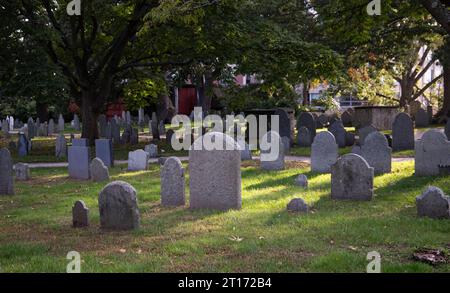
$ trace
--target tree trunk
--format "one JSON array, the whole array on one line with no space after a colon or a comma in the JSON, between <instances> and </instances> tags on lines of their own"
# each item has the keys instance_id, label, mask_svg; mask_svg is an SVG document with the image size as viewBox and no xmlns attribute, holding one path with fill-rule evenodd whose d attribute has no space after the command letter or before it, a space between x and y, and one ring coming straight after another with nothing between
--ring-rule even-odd
<instances>
[{"instance_id":1,"label":"tree trunk","mask_svg":"<svg viewBox=\"0 0 450 293\"><path fill-rule=\"evenodd\" d=\"M49 121L47 120L49 119L48 104L46 103L39 103L37 100L36 107L37 117L39 118L41 122Z\"/></svg>"},{"instance_id":2,"label":"tree trunk","mask_svg":"<svg viewBox=\"0 0 450 293\"><path fill-rule=\"evenodd\" d=\"M403 108L407 106L411 102L412 97L414 93L414 81L410 79L406 76L404 76L403 78L402 76L402 81L400 82L401 90L400 103L400 107Z\"/></svg>"},{"instance_id":3,"label":"tree trunk","mask_svg":"<svg viewBox=\"0 0 450 293\"><path fill-rule=\"evenodd\" d=\"M96 97L95 91L87 91L82 93L82 103L81 107L82 121L82 138L87 138L90 145L95 145L95 140L99 138L97 122L99 114L97 110L93 105L93 103Z\"/></svg>"},{"instance_id":4,"label":"tree trunk","mask_svg":"<svg viewBox=\"0 0 450 293\"><path fill-rule=\"evenodd\" d=\"M450 62L443 62L442 65L443 65L444 81L444 92L443 103L441 108L436 115L436 117L439 117L441 121L448 118L446 117L450 117Z\"/></svg>"},{"instance_id":5,"label":"tree trunk","mask_svg":"<svg viewBox=\"0 0 450 293\"><path fill-rule=\"evenodd\" d=\"M204 113L208 113L210 111L212 103L213 89L214 84L213 83L213 77L211 71L207 70L205 74L205 81L203 84L204 91L203 96L202 105L202 109Z\"/></svg>"},{"instance_id":6,"label":"tree trunk","mask_svg":"<svg viewBox=\"0 0 450 293\"><path fill-rule=\"evenodd\" d=\"M309 94L310 82L305 82L304 84L303 82L302 95L303 100L302 102L303 106L306 106L310 104L309 98Z\"/></svg>"}]
</instances>

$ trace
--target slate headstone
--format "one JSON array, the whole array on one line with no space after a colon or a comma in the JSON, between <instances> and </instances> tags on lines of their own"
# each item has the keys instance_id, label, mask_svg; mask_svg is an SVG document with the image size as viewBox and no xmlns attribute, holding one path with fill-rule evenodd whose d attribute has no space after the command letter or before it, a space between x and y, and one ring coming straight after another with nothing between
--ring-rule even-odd
<instances>
[{"instance_id":1,"label":"slate headstone","mask_svg":"<svg viewBox=\"0 0 450 293\"><path fill-rule=\"evenodd\" d=\"M312 145L311 152L311 169L313 172L324 173L330 173L332 165L336 163L338 156L338 146L335 139L333 133L326 131L318 133Z\"/></svg>"},{"instance_id":2,"label":"slate headstone","mask_svg":"<svg viewBox=\"0 0 450 293\"><path fill-rule=\"evenodd\" d=\"M261 169L269 171L280 170L284 170L285 166L285 148L281 138L277 132L273 131L268 131L264 136L260 146L261 150L260 151Z\"/></svg>"},{"instance_id":3,"label":"slate headstone","mask_svg":"<svg viewBox=\"0 0 450 293\"><path fill-rule=\"evenodd\" d=\"M338 120L334 122L329 126L328 131L332 133L334 136L336 140L336 142L340 148L344 148L347 145L346 140L346 131L341 121L339 120Z\"/></svg>"},{"instance_id":4,"label":"slate headstone","mask_svg":"<svg viewBox=\"0 0 450 293\"><path fill-rule=\"evenodd\" d=\"M129 152L128 159L128 170L131 171L141 171L146 170L148 169L148 165L149 157L148 153L143 150L137 150L133 152Z\"/></svg>"},{"instance_id":5,"label":"slate headstone","mask_svg":"<svg viewBox=\"0 0 450 293\"><path fill-rule=\"evenodd\" d=\"M373 132L377 132L378 131L374 126L370 125L368 125L358 130L358 134L359 140L358 138L359 145L363 145L367 136L371 133Z\"/></svg>"},{"instance_id":6,"label":"slate headstone","mask_svg":"<svg viewBox=\"0 0 450 293\"><path fill-rule=\"evenodd\" d=\"M60 114L58 120L58 131L59 133L63 133L65 128L65 122L63 117L62 114Z\"/></svg>"},{"instance_id":7,"label":"slate headstone","mask_svg":"<svg viewBox=\"0 0 450 293\"><path fill-rule=\"evenodd\" d=\"M94 158L91 163L90 166L90 172L92 181L97 182L108 181L109 179L109 172L108 168L100 158Z\"/></svg>"},{"instance_id":8,"label":"slate headstone","mask_svg":"<svg viewBox=\"0 0 450 293\"><path fill-rule=\"evenodd\" d=\"M14 195L14 190L13 169L13 163L10 152L7 148L1 148L0 151L0 195Z\"/></svg>"},{"instance_id":9,"label":"slate headstone","mask_svg":"<svg viewBox=\"0 0 450 293\"><path fill-rule=\"evenodd\" d=\"M396 115L392 128L392 147L394 151L410 150L414 149L414 125L412 120L408 114L404 112L401 112Z\"/></svg>"},{"instance_id":10,"label":"slate headstone","mask_svg":"<svg viewBox=\"0 0 450 293\"><path fill-rule=\"evenodd\" d=\"M415 115L415 126L418 128L429 127L430 121L429 122L429 117L426 111L422 108L420 108Z\"/></svg>"},{"instance_id":11,"label":"slate headstone","mask_svg":"<svg viewBox=\"0 0 450 293\"><path fill-rule=\"evenodd\" d=\"M84 138L79 138L75 139L72 139L72 146L86 147L89 146L89 142L88 139Z\"/></svg>"},{"instance_id":12,"label":"slate headstone","mask_svg":"<svg viewBox=\"0 0 450 293\"><path fill-rule=\"evenodd\" d=\"M361 148L361 152L362 156L367 162L370 166L374 168L375 174L383 174L391 172L392 160L392 150L389 146L388 142L386 138L382 133L378 132L373 132L367 136L364 144Z\"/></svg>"},{"instance_id":13,"label":"slate headstone","mask_svg":"<svg viewBox=\"0 0 450 293\"><path fill-rule=\"evenodd\" d=\"M25 181L30 180L31 178L29 165L25 163L17 163L15 166L16 180Z\"/></svg>"},{"instance_id":14,"label":"slate headstone","mask_svg":"<svg viewBox=\"0 0 450 293\"><path fill-rule=\"evenodd\" d=\"M67 141L64 135L63 134L59 134L57 137L55 147L55 154L56 158L63 158L67 157Z\"/></svg>"},{"instance_id":15,"label":"slate headstone","mask_svg":"<svg viewBox=\"0 0 450 293\"><path fill-rule=\"evenodd\" d=\"M89 210L83 200L77 200L72 208L72 226L75 228L81 228L88 227L89 225Z\"/></svg>"},{"instance_id":16,"label":"slate headstone","mask_svg":"<svg viewBox=\"0 0 450 293\"><path fill-rule=\"evenodd\" d=\"M288 113L283 109L277 109L274 114L275 115L279 117L279 129L278 134L279 132L280 137L285 137L289 138L289 147L291 143L292 145L293 139L293 131L291 128L292 124Z\"/></svg>"},{"instance_id":17,"label":"slate headstone","mask_svg":"<svg viewBox=\"0 0 450 293\"><path fill-rule=\"evenodd\" d=\"M435 219L450 219L450 197L445 195L443 191L439 187L430 186L419 196L416 199L417 213L419 217L427 217Z\"/></svg>"},{"instance_id":18,"label":"slate headstone","mask_svg":"<svg viewBox=\"0 0 450 293\"><path fill-rule=\"evenodd\" d=\"M145 146L145 151L149 154L149 158L157 158L158 156L158 146L154 144L150 144L150 145Z\"/></svg>"},{"instance_id":19,"label":"slate headstone","mask_svg":"<svg viewBox=\"0 0 450 293\"><path fill-rule=\"evenodd\" d=\"M68 165L69 177L73 179L85 180L89 180L90 176L90 158L89 147L77 146L72 146L68 148Z\"/></svg>"},{"instance_id":20,"label":"slate headstone","mask_svg":"<svg viewBox=\"0 0 450 293\"><path fill-rule=\"evenodd\" d=\"M421 139L416 141L415 148L415 175L420 176L428 176L439 175L439 166L450 166L450 141L447 140L445 134L435 129L431 129L424 133Z\"/></svg>"},{"instance_id":21,"label":"slate headstone","mask_svg":"<svg viewBox=\"0 0 450 293\"><path fill-rule=\"evenodd\" d=\"M95 139L96 157L98 158L104 163L106 167L113 167L114 165L114 154L112 142L110 139L97 139L96 141Z\"/></svg>"},{"instance_id":22,"label":"slate headstone","mask_svg":"<svg viewBox=\"0 0 450 293\"><path fill-rule=\"evenodd\" d=\"M310 147L312 143L311 135L307 127L302 126L298 131L298 140L297 142L300 147Z\"/></svg>"},{"instance_id":23,"label":"slate headstone","mask_svg":"<svg viewBox=\"0 0 450 293\"><path fill-rule=\"evenodd\" d=\"M297 129L301 129L299 128L304 127L308 128L311 138L312 142L313 141L316 135L316 123L314 117L311 113L307 112L302 112L299 117L297 123Z\"/></svg>"},{"instance_id":24,"label":"slate headstone","mask_svg":"<svg viewBox=\"0 0 450 293\"><path fill-rule=\"evenodd\" d=\"M18 153L19 157L23 157L28 155L29 151L28 140L25 135L26 134L21 133L19 134L18 145Z\"/></svg>"},{"instance_id":25,"label":"slate headstone","mask_svg":"<svg viewBox=\"0 0 450 293\"><path fill-rule=\"evenodd\" d=\"M181 162L178 158L174 157L169 157L165 162L161 169L161 204L164 206L185 206L185 181L184 170Z\"/></svg>"}]
</instances>

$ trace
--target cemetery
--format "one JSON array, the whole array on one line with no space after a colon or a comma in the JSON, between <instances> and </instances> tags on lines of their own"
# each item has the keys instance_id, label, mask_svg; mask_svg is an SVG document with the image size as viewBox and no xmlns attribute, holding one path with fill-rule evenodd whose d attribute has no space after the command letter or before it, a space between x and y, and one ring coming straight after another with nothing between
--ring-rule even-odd
<instances>
[{"instance_id":1,"label":"cemetery","mask_svg":"<svg viewBox=\"0 0 450 293\"><path fill-rule=\"evenodd\" d=\"M349 57L341 49L311 42L312 51L321 50L321 55L296 54L283 40L277 39L278 48L252 49L244 54L230 47L238 43L253 48L249 32L227 32L231 36L246 35L219 45L213 37L217 31L201 32L208 22L238 22L235 16L223 16L213 8L221 8L235 14L241 7L212 1L191 9L203 9L195 33L180 20L183 34L176 34L177 41L162 36L173 32L164 17L186 13L160 3L162 10L146 11L150 20L157 12L162 31L144 32L140 24L124 30L124 44L119 36L110 47L124 52L103 52L99 49L110 37L98 37L95 29L90 36L93 43L79 51L66 48L71 41L63 34L60 40L50 40L71 54L65 55L51 46L48 61L60 66L74 54L85 54L60 70L63 92L52 93L52 84L47 84L49 99L34 94L32 104L23 107L23 93L9 88L8 79L0 76L0 272L66 272L69 252L81 255L81 272L182 273L241 273L368 272L368 254L375 252L381 256L381 273L450 272L450 91L448 85L438 84L437 80L449 83L450 78L432 78L434 86L429 85L405 98L405 82L398 82L402 91L387 99L388 91L371 96L370 92L383 90L369 83L369 73L357 81L355 70L335 61ZM297 80L287 87L282 85L301 72L308 81L322 84L333 97L328 100L326 94L314 102L313 86L306 90L306 79ZM167 62L176 51L160 53L168 47L183 48L186 36L193 37L193 45L212 51L192 51ZM334 86L344 86L353 89L368 86L365 91L353 93L360 104L348 106L342 97L350 91L333 92ZM142 36L147 43L155 38L155 48L144 48L162 56L138 57ZM237 64L229 85L217 70L224 58L223 74ZM314 64L317 75L297 64L294 69L288 64L312 62L320 58L322 64ZM84 59L95 53L105 62L106 69L92 60L78 68ZM327 22L333 19L319 3L314 8ZM143 61L154 62L151 73L141 70ZM105 4L107 11L126 23L121 14ZM68 22L67 16L49 16L50 21ZM213 59L186 64L182 57L198 61L207 55ZM200 38L215 49L196 42L194 34L203 34ZM292 38L296 35L281 23L276 24ZM96 16L95 9L87 4L82 11ZM429 58L435 58L427 44L421 44ZM340 79L326 72L340 68ZM88 41L88 34L80 33L80 44ZM275 8L267 4L268 14L277 12ZM71 28L55 26L54 33ZM416 10L428 16L427 7ZM73 86L80 95L68 94ZM350 72L355 74L344 81L342 77ZM312 8L296 8L307 14ZM442 46L450 46L442 35ZM85 69L89 76L77 76ZM271 39L278 35L268 29ZM109 21L103 20L99 25L107 26ZM333 40L341 36L322 36ZM97 69L105 79L95 76ZM4 57L13 52L0 52Z\"/></svg>"}]
</instances>

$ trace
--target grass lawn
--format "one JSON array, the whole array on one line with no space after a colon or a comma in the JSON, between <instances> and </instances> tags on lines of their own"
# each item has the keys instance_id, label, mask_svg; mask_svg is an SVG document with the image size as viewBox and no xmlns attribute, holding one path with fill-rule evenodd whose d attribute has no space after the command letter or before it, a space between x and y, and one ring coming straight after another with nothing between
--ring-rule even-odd
<instances>
[{"instance_id":1,"label":"grass lawn","mask_svg":"<svg viewBox=\"0 0 450 293\"><path fill-rule=\"evenodd\" d=\"M112 180L125 180L137 188L142 228L133 232L104 232L99 229L98 194L105 184L68 180L66 169L32 169L33 181L16 183L16 196L0 197L0 268L2 272L64 272L67 264L66 254L74 250L80 252L82 259L81 272L365 272L368 262L366 258L368 251L378 251L382 257L381 268L383 272L450 272L450 264L435 267L414 261L411 257L414 250L422 247L450 249L450 221L416 218L415 198L428 185L435 185L450 193L450 179L446 177L417 178L413 176L413 163L393 163L393 173L375 177L375 199L370 202L339 202L330 200L330 175L311 174L307 166L293 162L288 170L277 172L263 172L253 163L244 163L242 169L242 210L225 212L209 211L192 211L187 208L164 208L160 206L159 166L153 165L147 172L127 172L119 166L111 170ZM90 208L91 227L87 229L71 229L71 207L77 199L83 199ZM309 215L288 214L285 205L294 197L303 197L314 209ZM293 185L294 178L302 172L309 177L310 189L304 190Z\"/></svg>"}]
</instances>

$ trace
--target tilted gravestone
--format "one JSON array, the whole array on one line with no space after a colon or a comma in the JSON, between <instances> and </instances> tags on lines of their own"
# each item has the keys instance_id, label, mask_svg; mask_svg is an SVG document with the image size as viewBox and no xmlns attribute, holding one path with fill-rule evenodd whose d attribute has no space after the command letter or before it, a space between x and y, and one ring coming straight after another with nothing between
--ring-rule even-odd
<instances>
[{"instance_id":1,"label":"tilted gravestone","mask_svg":"<svg viewBox=\"0 0 450 293\"><path fill-rule=\"evenodd\" d=\"M75 146L71 146L68 150L68 165L69 177L74 179L85 180L89 180L90 176L90 158L89 147Z\"/></svg>"},{"instance_id":2,"label":"tilted gravestone","mask_svg":"<svg viewBox=\"0 0 450 293\"><path fill-rule=\"evenodd\" d=\"M127 183L122 181L117 181L107 184L100 193L98 201L100 216L100 224L102 229L113 230L129 230L138 229L140 224L140 213L138 207L137 193L134 187Z\"/></svg>"},{"instance_id":3,"label":"tilted gravestone","mask_svg":"<svg viewBox=\"0 0 450 293\"><path fill-rule=\"evenodd\" d=\"M417 213L419 217L427 217L437 219L450 219L450 197L445 195L441 189L436 187L430 186L419 196L416 199Z\"/></svg>"},{"instance_id":4,"label":"tilted gravestone","mask_svg":"<svg viewBox=\"0 0 450 293\"><path fill-rule=\"evenodd\" d=\"M128 171L140 171L147 170L148 168L148 163L149 157L148 153L143 150L135 150L137 151L129 152L128 161Z\"/></svg>"},{"instance_id":5,"label":"tilted gravestone","mask_svg":"<svg viewBox=\"0 0 450 293\"><path fill-rule=\"evenodd\" d=\"M358 130L358 137L359 137L358 141L359 145L363 145L367 136L371 133L373 132L377 132L378 131L374 126L370 125L368 126L366 126Z\"/></svg>"},{"instance_id":6,"label":"tilted gravestone","mask_svg":"<svg viewBox=\"0 0 450 293\"><path fill-rule=\"evenodd\" d=\"M108 168L101 159L97 157L93 159L90 165L90 172L92 181L96 182L100 182L109 180L109 172Z\"/></svg>"},{"instance_id":7,"label":"tilted gravestone","mask_svg":"<svg viewBox=\"0 0 450 293\"><path fill-rule=\"evenodd\" d=\"M284 170L285 166L285 148L282 140L277 132L273 131L268 131L264 136L260 145L260 151L261 169L270 171L279 170Z\"/></svg>"},{"instance_id":8,"label":"tilted gravestone","mask_svg":"<svg viewBox=\"0 0 450 293\"><path fill-rule=\"evenodd\" d=\"M308 128L311 138L312 142L313 141L316 135L316 123L314 117L311 113L307 112L302 112L299 117L297 123L297 129L301 129L299 128L304 127Z\"/></svg>"},{"instance_id":9,"label":"tilted gravestone","mask_svg":"<svg viewBox=\"0 0 450 293\"><path fill-rule=\"evenodd\" d=\"M149 158L157 158L158 156L158 146L154 144L150 144L150 145L145 146L145 151L149 154Z\"/></svg>"},{"instance_id":10,"label":"tilted gravestone","mask_svg":"<svg viewBox=\"0 0 450 293\"><path fill-rule=\"evenodd\" d=\"M29 165L24 163L17 163L15 166L16 175L16 179L18 180L25 181L30 180L31 177Z\"/></svg>"},{"instance_id":11,"label":"tilted gravestone","mask_svg":"<svg viewBox=\"0 0 450 293\"><path fill-rule=\"evenodd\" d=\"M386 138L382 133L378 132L373 132L367 136L364 144L361 148L361 155L374 170L375 174L383 174L391 172L392 160L392 150L389 146L388 142Z\"/></svg>"},{"instance_id":12,"label":"tilted gravestone","mask_svg":"<svg viewBox=\"0 0 450 293\"><path fill-rule=\"evenodd\" d=\"M240 161L241 163L240 151L237 144L234 139L222 133L216 132L209 132L202 137L208 141L214 140L216 144L223 146L221 150L216 149L210 150L206 149L202 139L197 139L191 147L189 154L190 186L190 208L195 209L214 209L219 210L240 209L242 204L241 197L241 176Z\"/></svg>"},{"instance_id":13,"label":"tilted gravestone","mask_svg":"<svg viewBox=\"0 0 450 293\"><path fill-rule=\"evenodd\" d=\"M14 190L13 169L13 162L9 150L5 148L1 148L3 149L0 149L0 195L14 195Z\"/></svg>"},{"instance_id":14,"label":"tilted gravestone","mask_svg":"<svg viewBox=\"0 0 450 293\"><path fill-rule=\"evenodd\" d=\"M63 134L59 134L56 140L55 149L55 154L56 158L63 158L67 157L67 141L64 135Z\"/></svg>"},{"instance_id":15,"label":"tilted gravestone","mask_svg":"<svg viewBox=\"0 0 450 293\"><path fill-rule=\"evenodd\" d=\"M420 127L428 127L430 123L428 114L427 113L423 108L420 108L415 115L415 126L419 128Z\"/></svg>"},{"instance_id":16,"label":"tilted gravestone","mask_svg":"<svg viewBox=\"0 0 450 293\"><path fill-rule=\"evenodd\" d=\"M89 225L89 210L83 200L77 200L72 208L72 224L74 228L81 228L88 227Z\"/></svg>"},{"instance_id":17,"label":"tilted gravestone","mask_svg":"<svg viewBox=\"0 0 450 293\"><path fill-rule=\"evenodd\" d=\"M114 153L112 143L113 142L109 139L97 139L96 141L95 139L96 157L98 158L108 167L113 167L114 165Z\"/></svg>"},{"instance_id":18,"label":"tilted gravestone","mask_svg":"<svg viewBox=\"0 0 450 293\"><path fill-rule=\"evenodd\" d=\"M312 143L311 135L307 127L302 126L298 131L298 135L297 142L300 147L310 147Z\"/></svg>"},{"instance_id":19,"label":"tilted gravestone","mask_svg":"<svg viewBox=\"0 0 450 293\"><path fill-rule=\"evenodd\" d=\"M394 151L410 150L414 150L414 124L410 116L406 112L401 112L396 115L392 128L392 147Z\"/></svg>"},{"instance_id":20,"label":"tilted gravestone","mask_svg":"<svg viewBox=\"0 0 450 293\"><path fill-rule=\"evenodd\" d=\"M283 109L277 109L274 114L275 115L279 117L279 133L280 137L288 137L290 141L289 142L289 147L292 142L294 138L293 135L293 130L291 129L292 123L291 125L291 120L288 113Z\"/></svg>"},{"instance_id":21,"label":"tilted gravestone","mask_svg":"<svg viewBox=\"0 0 450 293\"><path fill-rule=\"evenodd\" d=\"M373 190L374 170L363 157L355 154L346 154L338 159L338 161L331 167L331 198L338 200L360 200L364 201L371 200L373 196Z\"/></svg>"},{"instance_id":22,"label":"tilted gravestone","mask_svg":"<svg viewBox=\"0 0 450 293\"><path fill-rule=\"evenodd\" d=\"M338 120L334 122L328 127L328 131L332 133L334 135L337 145L338 143L339 148L344 148L346 145L346 133L347 133L342 122L343 121Z\"/></svg>"},{"instance_id":23,"label":"tilted gravestone","mask_svg":"<svg viewBox=\"0 0 450 293\"><path fill-rule=\"evenodd\" d=\"M445 134L435 129L431 129L424 133L421 139L417 140L415 146L415 175L420 176L428 176L439 175L440 166L445 167L450 166L450 143L446 138Z\"/></svg>"},{"instance_id":24,"label":"tilted gravestone","mask_svg":"<svg viewBox=\"0 0 450 293\"><path fill-rule=\"evenodd\" d=\"M169 157L164 163L162 167L160 172L161 180L161 204L164 206L185 206L185 181L184 170L181 162L178 158L174 157Z\"/></svg>"},{"instance_id":25,"label":"tilted gravestone","mask_svg":"<svg viewBox=\"0 0 450 293\"><path fill-rule=\"evenodd\" d=\"M29 149L28 143L29 143L27 138L26 138L25 134L21 133L19 134L18 145L18 153L19 157L23 157L28 155Z\"/></svg>"},{"instance_id":26,"label":"tilted gravestone","mask_svg":"<svg viewBox=\"0 0 450 293\"><path fill-rule=\"evenodd\" d=\"M337 161L338 155L338 146L332 133L327 131L323 131L318 134L314 140L311 150L311 169L313 172L324 173L330 173L332 165Z\"/></svg>"}]
</instances>

